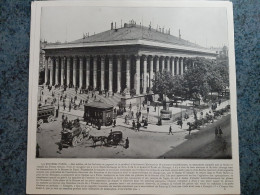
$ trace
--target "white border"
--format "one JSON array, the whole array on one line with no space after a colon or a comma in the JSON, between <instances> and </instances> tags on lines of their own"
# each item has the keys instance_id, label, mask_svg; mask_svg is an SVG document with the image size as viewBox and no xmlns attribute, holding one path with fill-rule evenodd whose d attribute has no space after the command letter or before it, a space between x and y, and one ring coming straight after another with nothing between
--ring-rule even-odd
<instances>
[{"instance_id":1,"label":"white border","mask_svg":"<svg viewBox=\"0 0 260 195\"><path fill-rule=\"evenodd\" d=\"M35 185L35 168L38 163L43 162L63 162L65 159L35 159L36 137L36 132L37 104L39 57L40 39L41 8L47 6L96 6L119 7L198 7L222 7L227 9L229 50L229 58L231 107L232 151L232 159L228 160L214 160L214 163L233 163L234 169L234 189L227 191L221 190L217 191L213 189L206 191L203 189L192 190L192 194L240 194L238 147L238 137L237 114L236 103L237 105L236 92L235 59L234 48L234 32L233 19L232 2L198 1L183 1L179 2L175 1L40 1L36 2L32 2L31 11L31 27L30 50L29 88L28 133L27 178L27 185L26 192L29 194L43 194L44 192L33 188ZM157 159L91 159L66 159L67 163L74 162L94 162L111 163L115 162L130 163L180 163L187 163L187 160L179 159L165 159L163 160ZM173 189L168 189L170 190L146 191L138 192L138 194L173 194ZM174 189L175 194L190 194L191 190ZM209 162L213 160L199 160L189 159L188 161L194 163ZM52 191L51 194L71 194L65 191L62 192ZM80 191L81 192L74 191L74 193L83 194L87 193ZM89 193L101 194L99 192L86 192ZM124 194L128 192L116 192L119 194Z\"/></svg>"}]
</instances>

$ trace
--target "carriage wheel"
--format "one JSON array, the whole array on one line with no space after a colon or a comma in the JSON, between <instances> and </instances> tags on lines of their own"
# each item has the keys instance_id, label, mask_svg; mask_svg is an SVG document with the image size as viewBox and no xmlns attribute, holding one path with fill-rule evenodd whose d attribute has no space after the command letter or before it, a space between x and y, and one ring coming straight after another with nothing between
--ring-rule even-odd
<instances>
[{"instance_id":1,"label":"carriage wheel","mask_svg":"<svg viewBox=\"0 0 260 195\"><path fill-rule=\"evenodd\" d=\"M53 122L53 117L51 116L49 116L47 120L49 122Z\"/></svg>"},{"instance_id":2,"label":"carriage wheel","mask_svg":"<svg viewBox=\"0 0 260 195\"><path fill-rule=\"evenodd\" d=\"M38 122L39 125L43 124L43 119L40 119Z\"/></svg>"},{"instance_id":3,"label":"carriage wheel","mask_svg":"<svg viewBox=\"0 0 260 195\"><path fill-rule=\"evenodd\" d=\"M72 145L73 147L77 146L78 142L78 140L76 136L72 139Z\"/></svg>"},{"instance_id":4,"label":"carriage wheel","mask_svg":"<svg viewBox=\"0 0 260 195\"><path fill-rule=\"evenodd\" d=\"M82 133L78 136L77 143L81 143L83 140L83 134Z\"/></svg>"}]
</instances>

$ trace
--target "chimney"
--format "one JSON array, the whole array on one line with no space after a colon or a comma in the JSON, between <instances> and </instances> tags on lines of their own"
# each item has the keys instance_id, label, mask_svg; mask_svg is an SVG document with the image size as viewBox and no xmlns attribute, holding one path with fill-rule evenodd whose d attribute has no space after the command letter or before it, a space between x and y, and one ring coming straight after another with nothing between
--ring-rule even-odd
<instances>
[{"instance_id":1,"label":"chimney","mask_svg":"<svg viewBox=\"0 0 260 195\"><path fill-rule=\"evenodd\" d=\"M181 39L181 35L180 30L179 28L179 39Z\"/></svg>"},{"instance_id":2,"label":"chimney","mask_svg":"<svg viewBox=\"0 0 260 195\"><path fill-rule=\"evenodd\" d=\"M115 23L115 30L116 28L116 21Z\"/></svg>"},{"instance_id":3,"label":"chimney","mask_svg":"<svg viewBox=\"0 0 260 195\"><path fill-rule=\"evenodd\" d=\"M111 30L113 30L113 21L111 24Z\"/></svg>"}]
</instances>

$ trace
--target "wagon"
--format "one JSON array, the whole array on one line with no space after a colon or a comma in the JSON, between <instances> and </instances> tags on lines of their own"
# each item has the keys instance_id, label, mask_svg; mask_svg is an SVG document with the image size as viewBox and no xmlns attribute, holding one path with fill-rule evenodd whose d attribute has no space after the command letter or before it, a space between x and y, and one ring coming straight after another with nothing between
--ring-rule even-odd
<instances>
[{"instance_id":1,"label":"wagon","mask_svg":"<svg viewBox=\"0 0 260 195\"><path fill-rule=\"evenodd\" d=\"M82 128L79 123L79 122L75 120L73 125L65 125L64 129L61 133L61 143L64 147L64 145L71 146L75 147L83 141L84 137L88 137L89 135L89 130L86 128Z\"/></svg>"},{"instance_id":2,"label":"wagon","mask_svg":"<svg viewBox=\"0 0 260 195\"><path fill-rule=\"evenodd\" d=\"M55 120L54 113L55 115L55 107L51 105L46 105L42 106L39 106L38 108L38 112L37 117L39 125L40 124L44 122L51 122Z\"/></svg>"},{"instance_id":3,"label":"wagon","mask_svg":"<svg viewBox=\"0 0 260 195\"><path fill-rule=\"evenodd\" d=\"M107 144L112 145L117 145L121 142L123 142L123 135L121 131L113 131L115 132L111 132L107 138Z\"/></svg>"}]
</instances>

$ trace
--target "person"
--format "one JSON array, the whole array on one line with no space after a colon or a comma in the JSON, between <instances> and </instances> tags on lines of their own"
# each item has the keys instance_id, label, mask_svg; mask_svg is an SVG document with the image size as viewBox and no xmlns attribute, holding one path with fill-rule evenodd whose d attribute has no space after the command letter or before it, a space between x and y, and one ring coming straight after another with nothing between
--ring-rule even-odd
<instances>
[{"instance_id":1,"label":"person","mask_svg":"<svg viewBox=\"0 0 260 195\"><path fill-rule=\"evenodd\" d=\"M180 118L179 124L182 129L182 127L183 123L181 119Z\"/></svg>"},{"instance_id":2,"label":"person","mask_svg":"<svg viewBox=\"0 0 260 195\"><path fill-rule=\"evenodd\" d=\"M169 130L169 134L168 135L172 134L173 135L172 131L172 127L170 125Z\"/></svg>"},{"instance_id":3,"label":"person","mask_svg":"<svg viewBox=\"0 0 260 195\"><path fill-rule=\"evenodd\" d=\"M66 109L66 105L64 101L63 105L64 111Z\"/></svg>"},{"instance_id":4,"label":"person","mask_svg":"<svg viewBox=\"0 0 260 195\"><path fill-rule=\"evenodd\" d=\"M145 118L143 127L147 127L148 125L147 118L146 120Z\"/></svg>"},{"instance_id":5,"label":"person","mask_svg":"<svg viewBox=\"0 0 260 195\"><path fill-rule=\"evenodd\" d=\"M133 129L135 129L135 120L133 120L132 125Z\"/></svg>"},{"instance_id":6,"label":"person","mask_svg":"<svg viewBox=\"0 0 260 195\"><path fill-rule=\"evenodd\" d=\"M69 107L69 112L70 112L72 107L70 102Z\"/></svg>"},{"instance_id":7,"label":"person","mask_svg":"<svg viewBox=\"0 0 260 195\"><path fill-rule=\"evenodd\" d=\"M113 124L115 128L116 125L116 120L115 118Z\"/></svg>"},{"instance_id":8,"label":"person","mask_svg":"<svg viewBox=\"0 0 260 195\"><path fill-rule=\"evenodd\" d=\"M191 125L189 125L189 130L188 128L189 134L190 136L191 134Z\"/></svg>"},{"instance_id":9,"label":"person","mask_svg":"<svg viewBox=\"0 0 260 195\"><path fill-rule=\"evenodd\" d=\"M221 103L221 99L219 99L219 106Z\"/></svg>"},{"instance_id":10,"label":"person","mask_svg":"<svg viewBox=\"0 0 260 195\"><path fill-rule=\"evenodd\" d=\"M219 125L218 133L220 137L222 136L223 132L221 128L220 127Z\"/></svg>"},{"instance_id":11,"label":"person","mask_svg":"<svg viewBox=\"0 0 260 195\"><path fill-rule=\"evenodd\" d=\"M62 121L63 121L65 117L64 112L62 115Z\"/></svg>"},{"instance_id":12,"label":"person","mask_svg":"<svg viewBox=\"0 0 260 195\"><path fill-rule=\"evenodd\" d=\"M59 111L60 110L56 109L56 118L58 118Z\"/></svg>"},{"instance_id":13,"label":"person","mask_svg":"<svg viewBox=\"0 0 260 195\"><path fill-rule=\"evenodd\" d=\"M134 117L134 112L132 110L131 115L133 119Z\"/></svg>"},{"instance_id":14,"label":"person","mask_svg":"<svg viewBox=\"0 0 260 195\"><path fill-rule=\"evenodd\" d=\"M129 109L131 112L132 106L132 105L130 101Z\"/></svg>"},{"instance_id":15,"label":"person","mask_svg":"<svg viewBox=\"0 0 260 195\"><path fill-rule=\"evenodd\" d=\"M137 131L140 131L141 123L139 122L137 122Z\"/></svg>"},{"instance_id":16,"label":"person","mask_svg":"<svg viewBox=\"0 0 260 195\"><path fill-rule=\"evenodd\" d=\"M127 136L125 143L125 149L129 148L129 140Z\"/></svg>"},{"instance_id":17,"label":"person","mask_svg":"<svg viewBox=\"0 0 260 195\"><path fill-rule=\"evenodd\" d=\"M218 134L218 128L216 126L215 131L215 138L217 138Z\"/></svg>"},{"instance_id":18,"label":"person","mask_svg":"<svg viewBox=\"0 0 260 195\"><path fill-rule=\"evenodd\" d=\"M40 147L37 142L36 149L36 158L39 158L40 156Z\"/></svg>"},{"instance_id":19,"label":"person","mask_svg":"<svg viewBox=\"0 0 260 195\"><path fill-rule=\"evenodd\" d=\"M149 107L147 107L147 113L149 113Z\"/></svg>"},{"instance_id":20,"label":"person","mask_svg":"<svg viewBox=\"0 0 260 195\"><path fill-rule=\"evenodd\" d=\"M125 122L127 125L127 118L128 116L126 114L125 118Z\"/></svg>"}]
</instances>

